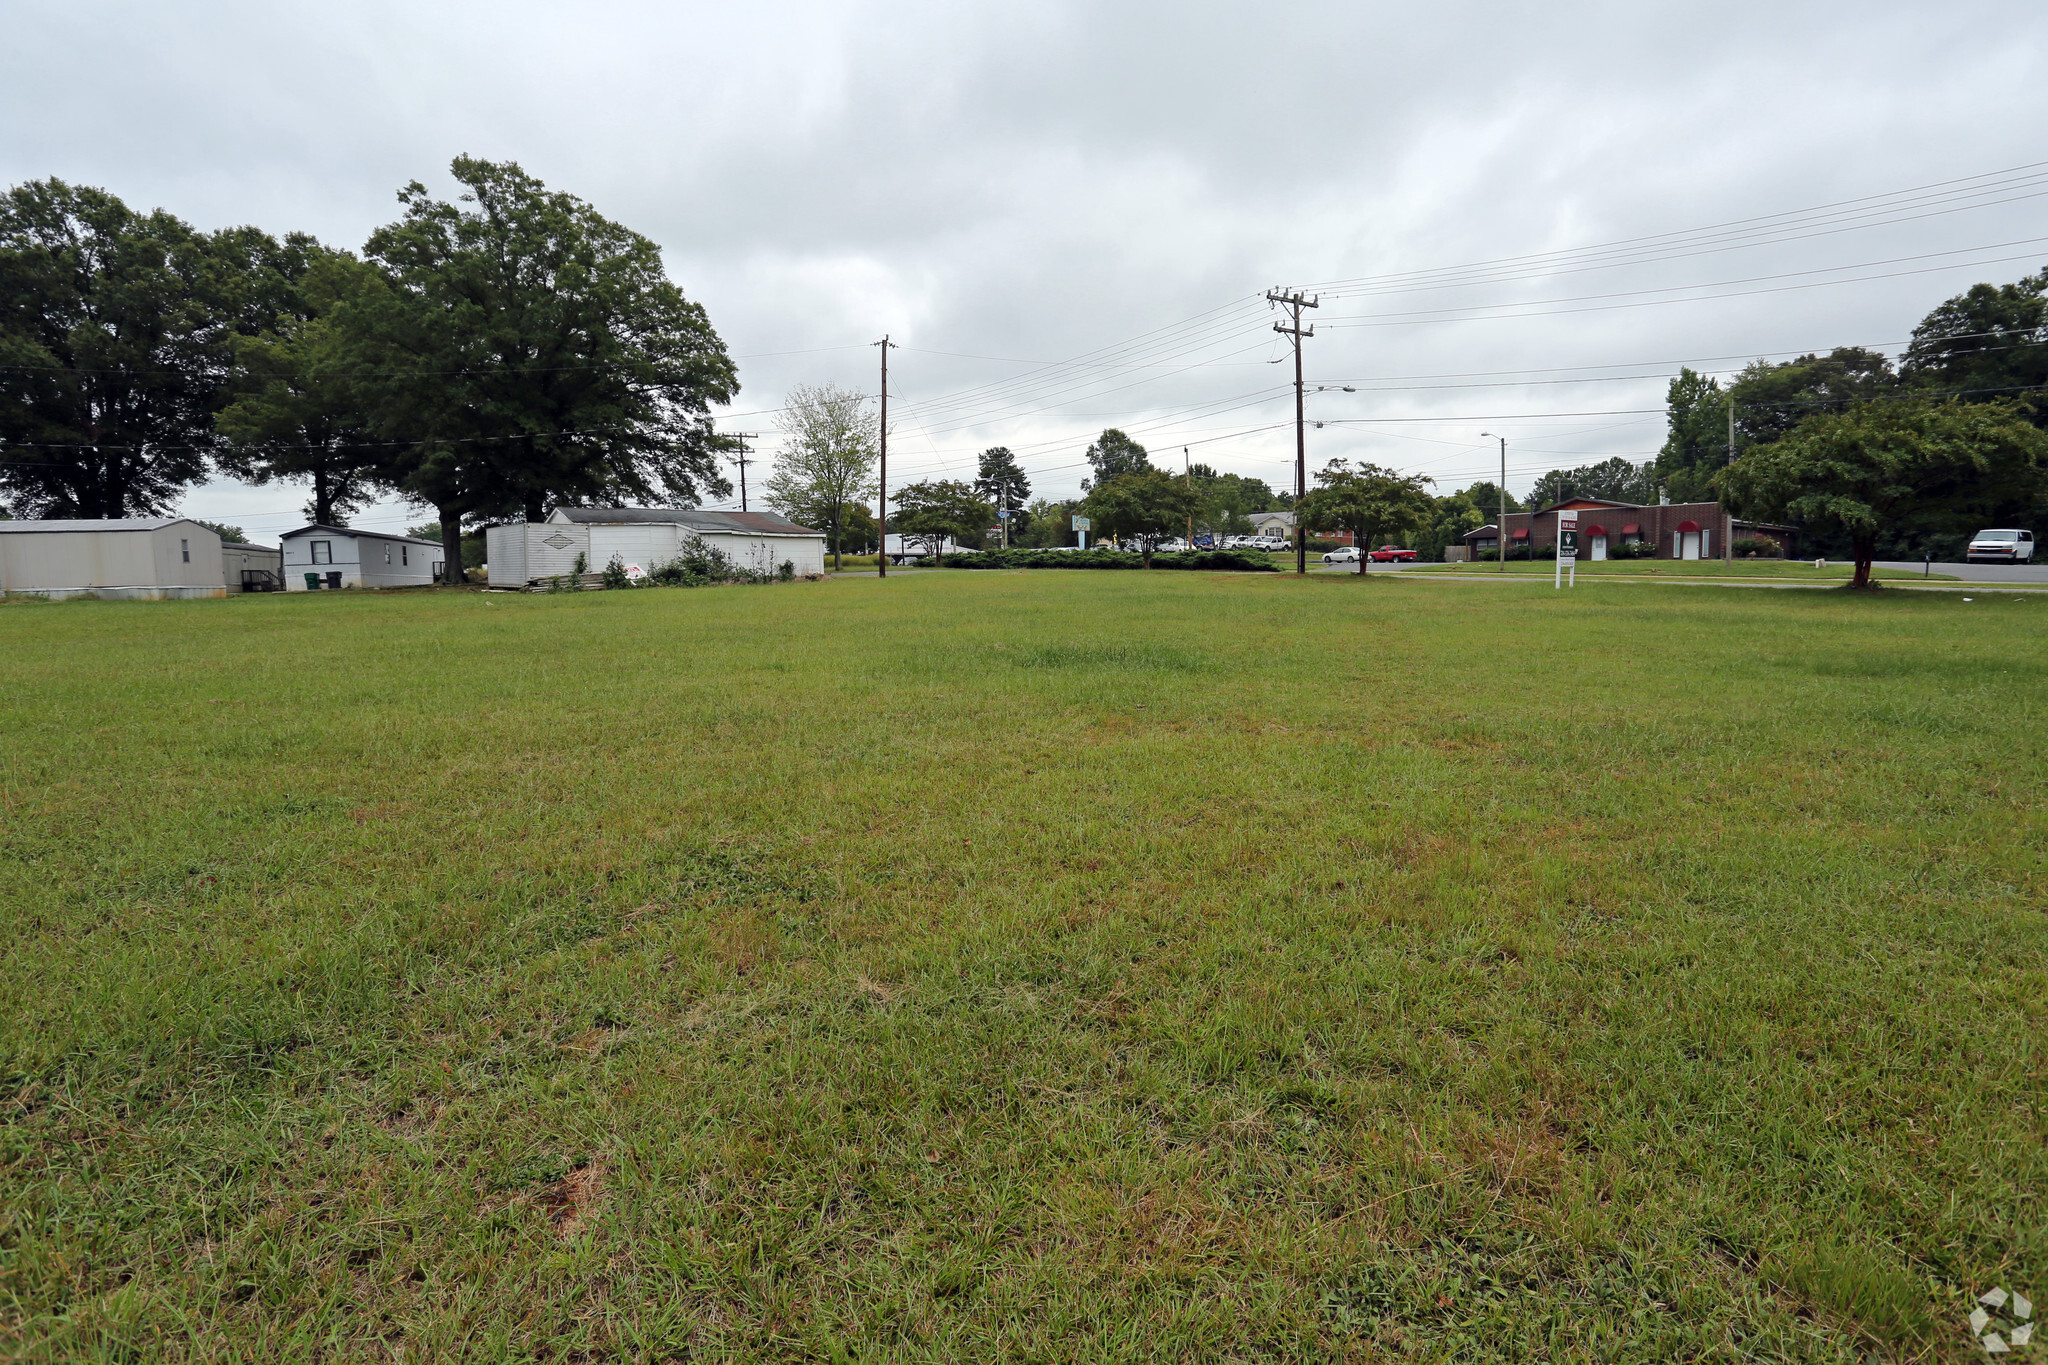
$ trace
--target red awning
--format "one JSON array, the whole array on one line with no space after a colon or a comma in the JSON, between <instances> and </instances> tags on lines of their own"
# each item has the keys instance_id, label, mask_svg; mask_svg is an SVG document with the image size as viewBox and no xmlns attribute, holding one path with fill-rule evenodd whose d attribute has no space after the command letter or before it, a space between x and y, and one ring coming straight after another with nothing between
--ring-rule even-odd
<instances>
[{"instance_id":1,"label":"red awning","mask_svg":"<svg viewBox=\"0 0 2048 1365\"><path fill-rule=\"evenodd\" d=\"M1523 540L1528 538L1530 532L1526 529L1520 529L1512 532L1512 538L1516 540Z\"/></svg>"},{"instance_id":2,"label":"red awning","mask_svg":"<svg viewBox=\"0 0 2048 1365\"><path fill-rule=\"evenodd\" d=\"M1642 531L1639 523L1630 523L1622 526L1621 531L1621 535L1639 535Z\"/></svg>"},{"instance_id":3,"label":"red awning","mask_svg":"<svg viewBox=\"0 0 2048 1365\"><path fill-rule=\"evenodd\" d=\"M1680 523L1675 529L1679 533L1695 533L1701 530L1699 524L1689 519Z\"/></svg>"},{"instance_id":4,"label":"red awning","mask_svg":"<svg viewBox=\"0 0 2048 1365\"><path fill-rule=\"evenodd\" d=\"M1607 532L1604 526L1597 524L1593 524L1584 528L1584 533L1588 536L1606 536Z\"/></svg>"}]
</instances>

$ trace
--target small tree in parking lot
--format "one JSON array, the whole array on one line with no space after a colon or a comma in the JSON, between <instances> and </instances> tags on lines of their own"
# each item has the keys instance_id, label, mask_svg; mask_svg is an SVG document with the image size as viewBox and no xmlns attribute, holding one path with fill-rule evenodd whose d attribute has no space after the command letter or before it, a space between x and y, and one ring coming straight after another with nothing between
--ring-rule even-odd
<instances>
[{"instance_id":1,"label":"small tree in parking lot","mask_svg":"<svg viewBox=\"0 0 2048 1365\"><path fill-rule=\"evenodd\" d=\"M1407 476L1370 463L1353 468L1346 460L1336 459L1316 475L1318 487L1308 493L1298 506L1305 528L1317 532L1350 531L1359 551L1360 574L1367 572L1369 543L1376 538L1408 531L1430 519L1436 504L1424 487L1432 481L1422 476Z\"/></svg>"},{"instance_id":2,"label":"small tree in parking lot","mask_svg":"<svg viewBox=\"0 0 2048 1365\"><path fill-rule=\"evenodd\" d=\"M1138 541L1146 569L1152 567L1152 555L1158 543L1177 534L1189 518L1201 510L1203 494L1161 470L1148 467L1115 476L1095 486L1084 504L1084 514L1091 517L1096 534Z\"/></svg>"}]
</instances>

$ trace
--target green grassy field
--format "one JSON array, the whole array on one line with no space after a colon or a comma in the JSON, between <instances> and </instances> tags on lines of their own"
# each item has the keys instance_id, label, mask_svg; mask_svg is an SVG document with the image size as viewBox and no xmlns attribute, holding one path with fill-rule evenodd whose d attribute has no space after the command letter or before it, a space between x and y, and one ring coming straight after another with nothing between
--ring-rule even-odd
<instances>
[{"instance_id":1,"label":"green grassy field","mask_svg":"<svg viewBox=\"0 0 2048 1365\"><path fill-rule=\"evenodd\" d=\"M0 1352L36 1360L1966 1360L1971 1297L1999 1283L2048 1301L2048 988L2045 606L2027 599L1581 587L1574 595L1481 594L1427 581L1176 574L952 574L776 586L508 597L456 592L0 606L0 899L6 918Z\"/></svg>"}]
</instances>

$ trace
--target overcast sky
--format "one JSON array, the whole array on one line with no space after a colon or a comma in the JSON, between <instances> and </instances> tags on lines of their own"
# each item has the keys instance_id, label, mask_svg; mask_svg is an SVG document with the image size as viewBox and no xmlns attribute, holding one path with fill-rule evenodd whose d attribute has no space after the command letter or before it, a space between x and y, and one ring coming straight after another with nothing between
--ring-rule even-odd
<instances>
[{"instance_id":1,"label":"overcast sky","mask_svg":"<svg viewBox=\"0 0 2048 1365\"><path fill-rule=\"evenodd\" d=\"M2032 3L1427 5L1130 3L940 4L111 3L0 1L0 171L8 182L57 175L212 228L247 222L358 248L412 178L445 192L454 154L509 159L654 239L740 360L743 390L724 428L773 434L778 397L790 382L830 380L876 388L874 338L892 335L892 479L968 476L983 445L1012 445L1044 494L1073 494L1091 435L1116 424L1177 467L1182 457L1292 485L1291 368L1262 293L1276 286L1322 287L1305 361L1310 382L1354 387L1310 396L1309 468L1340 454L1433 475L1447 492L1499 465L1485 430L1509 437L1510 484L1614 454L1648 459L1663 439L1663 385L1681 361L1713 372L1837 343L1897 347L1931 306L1977 280L2010 280L2048 263L2047 175L2048 103L2048 6ZM194 490L181 509L271 537L299 522L300 490L219 482ZM393 503L360 518L371 527L421 519ZM1620 254L1585 249L1671 234ZM1504 267L1390 280L1498 260Z\"/></svg>"}]
</instances>

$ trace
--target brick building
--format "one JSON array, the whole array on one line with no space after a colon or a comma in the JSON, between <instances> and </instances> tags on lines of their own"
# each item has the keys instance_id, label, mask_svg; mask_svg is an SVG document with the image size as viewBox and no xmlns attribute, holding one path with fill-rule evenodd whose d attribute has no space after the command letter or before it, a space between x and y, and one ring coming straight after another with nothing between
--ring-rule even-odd
<instances>
[{"instance_id":1,"label":"brick building","mask_svg":"<svg viewBox=\"0 0 2048 1365\"><path fill-rule=\"evenodd\" d=\"M1758 539L1774 541L1787 558L1794 553L1795 533L1793 527L1736 519L1717 502L1640 505L1590 498L1570 498L1532 513L1509 513L1505 522L1511 548L1556 546L1559 511L1576 511L1581 559L1607 560L1611 546L1646 540L1656 546L1655 558L1676 559L1728 558L1735 540ZM1490 524L1466 533L1463 540L1471 557L1498 548L1500 528Z\"/></svg>"}]
</instances>

